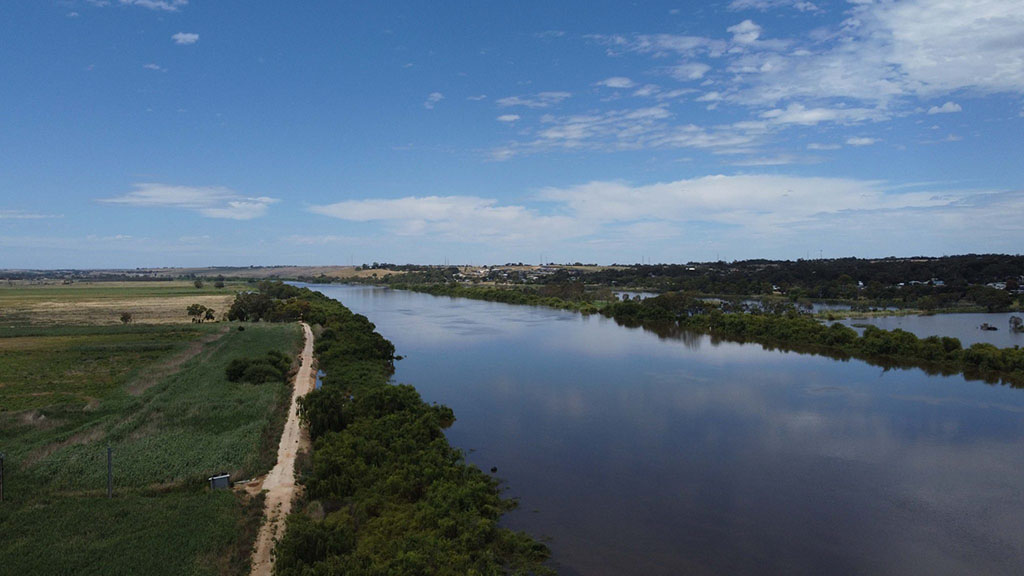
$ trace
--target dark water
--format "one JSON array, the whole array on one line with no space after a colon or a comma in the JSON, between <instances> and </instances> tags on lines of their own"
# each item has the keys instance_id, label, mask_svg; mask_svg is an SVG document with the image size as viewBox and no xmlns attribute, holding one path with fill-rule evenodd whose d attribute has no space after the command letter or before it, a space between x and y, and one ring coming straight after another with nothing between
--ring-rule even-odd
<instances>
[{"instance_id":1,"label":"dark water","mask_svg":"<svg viewBox=\"0 0 1024 576\"><path fill-rule=\"evenodd\" d=\"M453 444L467 450L469 460L486 470L494 465L522 506L507 517L507 524L547 539L562 574L606 575L615 574L1020 574L1024 558L1024 391L910 371L884 371L857 361L839 362L820 357L765 351L756 345L713 344L703 336L665 341L648 332L620 327L608 319L538 308L444 298L367 287L313 286L370 318L406 359L399 362L396 380L416 385L426 400L446 403L459 418L448 435Z\"/></svg>"}]
</instances>

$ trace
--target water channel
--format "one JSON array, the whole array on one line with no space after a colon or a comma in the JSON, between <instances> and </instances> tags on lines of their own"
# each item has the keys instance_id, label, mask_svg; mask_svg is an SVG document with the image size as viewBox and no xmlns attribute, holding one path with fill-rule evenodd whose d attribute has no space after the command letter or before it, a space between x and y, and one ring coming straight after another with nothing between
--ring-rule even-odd
<instances>
[{"instance_id":1,"label":"water channel","mask_svg":"<svg viewBox=\"0 0 1024 576\"><path fill-rule=\"evenodd\" d=\"M459 419L447 433L452 444L465 450L469 461L488 471L493 466L521 507L506 516L505 524L544 539L553 551L554 564L563 575L653 574L1017 574L1024 565L1024 402L1024 391L910 370L884 370L859 361L840 362L822 357L764 350L757 344L712 343L709 338L661 339L650 332L618 326L610 319L554 310L448 298L371 287L310 285L370 318L405 358L398 363L395 380L415 385L427 401L451 405Z\"/></svg>"}]
</instances>

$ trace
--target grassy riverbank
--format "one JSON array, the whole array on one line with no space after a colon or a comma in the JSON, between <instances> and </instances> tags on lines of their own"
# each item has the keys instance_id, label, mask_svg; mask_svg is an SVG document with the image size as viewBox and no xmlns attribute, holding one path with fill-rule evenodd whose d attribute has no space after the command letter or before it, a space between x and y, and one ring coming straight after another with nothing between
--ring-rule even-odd
<instances>
[{"instance_id":1,"label":"grassy riverbank","mask_svg":"<svg viewBox=\"0 0 1024 576\"><path fill-rule=\"evenodd\" d=\"M314 441L314 448L301 474L306 493L277 548L276 573L281 576L344 574L354 575L403 574L461 575L466 574L552 574L544 565L549 549L525 535L498 526L501 515L515 504L501 498L497 481L463 460L462 453L449 445L442 431L455 420L449 407L426 404L412 386L390 384L396 350L365 316L354 314L341 304L313 291L276 284L263 284L259 297L241 297L231 309L238 316L288 320L292 314L302 314L305 321L321 325L315 351L320 369L326 373L322 389L309 393L301 402L301 412Z\"/></svg>"},{"instance_id":2,"label":"grassy riverbank","mask_svg":"<svg viewBox=\"0 0 1024 576\"><path fill-rule=\"evenodd\" d=\"M210 492L205 477L226 470L236 479L262 473L271 466L289 387L284 381L256 385L228 382L224 371L231 359L276 350L294 354L302 339L296 325L257 325L240 332L227 324L141 324L49 326L32 322L0 329L0 451L5 453L4 502L0 504L0 565L13 574L241 574L247 572L248 552L262 513L258 499L234 492ZM89 289L104 291L112 301L147 306L145 294L109 286ZM114 499L106 499L106 447L113 449ZM5 292L5 302L36 298ZM48 292L46 300L60 302L60 292ZM167 298L166 291L157 290L152 298ZM82 293L66 293L70 304ZM187 317L182 306L179 322Z\"/></svg>"}]
</instances>

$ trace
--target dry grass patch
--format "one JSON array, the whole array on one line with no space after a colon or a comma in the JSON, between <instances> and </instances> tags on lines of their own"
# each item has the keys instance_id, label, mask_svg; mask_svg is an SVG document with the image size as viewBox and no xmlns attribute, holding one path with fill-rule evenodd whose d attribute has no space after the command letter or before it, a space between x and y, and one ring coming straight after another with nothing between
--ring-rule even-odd
<instances>
[{"instance_id":1,"label":"dry grass patch","mask_svg":"<svg viewBox=\"0 0 1024 576\"><path fill-rule=\"evenodd\" d=\"M248 289L244 284L218 289L207 288L197 289L189 282L100 282L66 285L18 284L0 287L0 325L66 326L71 325L120 325L122 313L130 313L134 324L161 324L188 323L187 307L192 304L199 304L215 310L219 316L230 308L237 289Z\"/></svg>"}]
</instances>

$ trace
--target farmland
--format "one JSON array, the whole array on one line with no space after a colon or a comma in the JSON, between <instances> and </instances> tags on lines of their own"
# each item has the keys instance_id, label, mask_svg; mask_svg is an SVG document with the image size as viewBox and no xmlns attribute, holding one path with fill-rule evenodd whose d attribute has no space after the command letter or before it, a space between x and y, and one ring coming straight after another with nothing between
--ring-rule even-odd
<instances>
[{"instance_id":1,"label":"farmland","mask_svg":"<svg viewBox=\"0 0 1024 576\"><path fill-rule=\"evenodd\" d=\"M248 284L241 282L226 282L222 289L209 282L198 288L190 281L163 281L158 282L78 282L71 284L32 282L11 282L0 286L0 331L20 326L114 325L122 323L121 315L126 312L132 315L132 322L143 324L175 324L190 321L185 311L188 305L197 303L220 312L226 311L238 290L248 289Z\"/></svg>"},{"instance_id":2,"label":"farmland","mask_svg":"<svg viewBox=\"0 0 1024 576\"><path fill-rule=\"evenodd\" d=\"M224 370L231 360L278 350L293 357L303 340L297 325L190 323L184 309L208 292L182 282L172 284L17 287L0 289L5 322L0 330L0 452L5 453L4 501L0 506L0 566L15 573L52 574L235 574L247 571L249 548L259 522L262 503L242 492L210 492L204 485L208 475L228 471L236 480L261 475L273 465L277 437L285 416L289 387L285 382L254 384L227 381ZM87 315L68 316L68 323L55 327L39 315L37 304L74 311L76 302L105 302L112 312L133 304L136 310L154 310L175 301L177 323L170 323L170 306L164 319L152 324L88 323ZM106 461L108 445L113 453L114 499L106 500ZM234 296L232 291L221 290L212 297Z\"/></svg>"}]
</instances>

